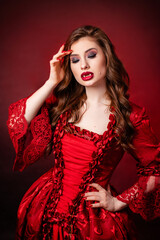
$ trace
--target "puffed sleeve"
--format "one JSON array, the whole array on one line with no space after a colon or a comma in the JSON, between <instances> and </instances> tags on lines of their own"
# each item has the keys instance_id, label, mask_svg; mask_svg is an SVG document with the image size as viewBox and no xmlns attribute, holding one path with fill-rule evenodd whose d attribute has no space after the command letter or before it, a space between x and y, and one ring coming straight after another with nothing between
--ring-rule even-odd
<instances>
[{"instance_id":1,"label":"puffed sleeve","mask_svg":"<svg viewBox=\"0 0 160 240\"><path fill-rule=\"evenodd\" d=\"M9 134L13 144L16 153L16 157L14 163L13 170L23 171L24 168L33 163L41 157L45 151L47 145L50 141L52 136L52 132L50 122L48 110L49 106L56 100L53 96L46 100L46 101L41 108L38 114L34 117L29 126L24 116L25 112L26 104L28 97L11 104L9 107L9 114L7 123Z\"/></svg>"},{"instance_id":2,"label":"puffed sleeve","mask_svg":"<svg viewBox=\"0 0 160 240\"><path fill-rule=\"evenodd\" d=\"M121 194L117 196L117 199L124 202L128 204L129 208L134 212L139 214L146 220L151 220L157 217L160 217L160 145L150 125L150 122L145 110L145 108L141 108L134 104L132 104L132 112L130 116L131 121L135 129L135 134L133 139L133 143L134 149L130 150L131 155L137 160L137 168L138 180L133 186L126 190Z\"/></svg>"}]
</instances>

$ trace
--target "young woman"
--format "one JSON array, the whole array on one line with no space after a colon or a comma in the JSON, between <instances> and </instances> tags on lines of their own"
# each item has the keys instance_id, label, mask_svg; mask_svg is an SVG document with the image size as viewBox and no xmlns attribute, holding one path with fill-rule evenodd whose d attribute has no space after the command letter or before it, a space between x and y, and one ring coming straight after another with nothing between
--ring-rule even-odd
<instances>
[{"instance_id":1,"label":"young woman","mask_svg":"<svg viewBox=\"0 0 160 240\"><path fill-rule=\"evenodd\" d=\"M159 186L160 182L160 168L159 164L160 158L160 146L150 126L148 117L144 109L130 102L128 92L128 84L129 78L121 62L116 55L112 43L101 29L91 26L84 26L73 31L66 42L53 57L50 63L50 76L43 86L30 96L12 104L9 109L9 115L8 126L10 135L17 153L13 170L21 171L26 167L37 160L44 154L53 151L55 158L55 166L37 180L30 188L24 196L19 207L17 224L16 239L95 239L135 239L131 222L128 216L127 208L129 207L133 212L138 213L147 220L160 216L159 198L160 194ZM109 183L112 173L121 159L125 151L131 153L138 162L138 181L130 188L118 196ZM32 138L27 137L32 134Z\"/></svg>"}]
</instances>

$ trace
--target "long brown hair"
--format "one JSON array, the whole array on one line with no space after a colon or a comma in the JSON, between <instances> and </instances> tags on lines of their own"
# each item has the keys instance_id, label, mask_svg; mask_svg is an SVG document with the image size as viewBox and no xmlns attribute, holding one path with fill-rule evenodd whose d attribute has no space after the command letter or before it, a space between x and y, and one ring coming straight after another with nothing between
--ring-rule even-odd
<instances>
[{"instance_id":1,"label":"long brown hair","mask_svg":"<svg viewBox=\"0 0 160 240\"><path fill-rule=\"evenodd\" d=\"M107 93L111 101L111 106L109 106L114 108L114 113L116 121L115 130L119 136L118 141L126 151L130 147L132 147L131 141L133 136L134 130L129 118L131 111L131 107L129 101L128 87L129 83L129 77L122 63L118 58L115 52L114 47L107 35L99 28L92 26L87 25L78 28L71 33L67 40L65 44L64 50L69 50L72 44L78 40L83 37L92 37L102 49L104 53L106 58L107 70L106 79ZM84 103L86 99L85 87L79 84L75 79L72 73L70 66L70 59L68 55L64 59L63 65L65 73L64 79L58 84L53 93L58 100L56 105L54 105L50 111L51 124L53 131L60 115L64 112L70 109L71 111L71 117L74 123L78 122L81 117L78 111Z\"/></svg>"}]
</instances>

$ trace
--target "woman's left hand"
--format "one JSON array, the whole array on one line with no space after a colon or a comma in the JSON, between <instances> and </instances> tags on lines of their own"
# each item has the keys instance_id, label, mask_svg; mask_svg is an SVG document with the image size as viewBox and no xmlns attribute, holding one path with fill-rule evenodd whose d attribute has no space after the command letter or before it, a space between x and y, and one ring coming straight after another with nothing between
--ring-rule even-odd
<instances>
[{"instance_id":1,"label":"woman's left hand","mask_svg":"<svg viewBox=\"0 0 160 240\"><path fill-rule=\"evenodd\" d=\"M106 210L113 212L118 211L122 209L127 206L127 204L118 200L117 198L112 196L109 184L107 190L102 187L98 184L97 183L93 183L88 185L94 187L99 191L91 192L86 192L84 196L86 201L95 201L98 203L94 203L90 205L94 208L101 207L105 209Z\"/></svg>"}]
</instances>

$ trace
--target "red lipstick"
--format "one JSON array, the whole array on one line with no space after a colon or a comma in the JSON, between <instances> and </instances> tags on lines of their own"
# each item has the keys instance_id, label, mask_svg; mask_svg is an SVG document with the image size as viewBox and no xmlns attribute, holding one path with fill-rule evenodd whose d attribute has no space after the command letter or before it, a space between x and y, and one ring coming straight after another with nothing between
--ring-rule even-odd
<instances>
[{"instance_id":1,"label":"red lipstick","mask_svg":"<svg viewBox=\"0 0 160 240\"><path fill-rule=\"evenodd\" d=\"M81 75L82 80L87 81L92 79L94 75L92 72L83 72Z\"/></svg>"}]
</instances>

